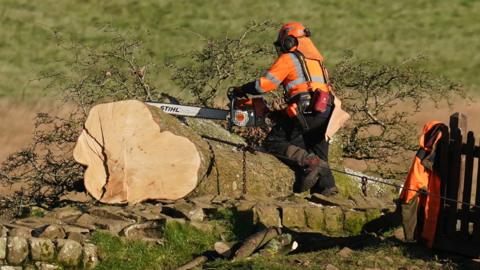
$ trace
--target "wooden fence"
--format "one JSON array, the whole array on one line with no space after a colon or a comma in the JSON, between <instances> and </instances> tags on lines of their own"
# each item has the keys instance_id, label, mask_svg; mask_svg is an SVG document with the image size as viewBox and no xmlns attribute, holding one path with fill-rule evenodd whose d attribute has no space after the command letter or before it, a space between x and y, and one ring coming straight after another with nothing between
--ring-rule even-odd
<instances>
[{"instance_id":1,"label":"wooden fence","mask_svg":"<svg viewBox=\"0 0 480 270\"><path fill-rule=\"evenodd\" d=\"M446 198L442 198L440 208L440 214L438 220L435 240L434 245L436 248L475 257L480 257L480 208L473 205L480 206L480 144L475 145L477 140L473 132L467 132L467 119L465 115L458 113L454 113L450 118L450 128L444 127L442 131L443 136L440 144L439 172L441 179L441 195Z\"/></svg>"}]
</instances>

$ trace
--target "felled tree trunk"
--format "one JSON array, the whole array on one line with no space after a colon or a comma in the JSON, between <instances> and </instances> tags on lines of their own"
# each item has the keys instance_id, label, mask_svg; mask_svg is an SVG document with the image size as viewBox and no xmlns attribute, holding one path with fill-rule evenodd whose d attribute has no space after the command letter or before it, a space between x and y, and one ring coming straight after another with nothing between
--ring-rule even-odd
<instances>
[{"instance_id":1,"label":"felled tree trunk","mask_svg":"<svg viewBox=\"0 0 480 270\"><path fill-rule=\"evenodd\" d=\"M294 176L290 169L274 157L263 153L246 153L245 180L243 182L243 152L231 145L224 142L238 143L242 140L210 121L189 119L188 126L172 116L163 113L160 109L138 101L130 100L97 105L91 109L74 151L74 159L87 167L84 179L86 188L93 197L105 203L135 203L149 199L175 200L193 193L197 195L218 194L229 196L238 196L244 193L262 196L282 196L291 192ZM219 140L203 139L202 134Z\"/></svg>"}]
</instances>

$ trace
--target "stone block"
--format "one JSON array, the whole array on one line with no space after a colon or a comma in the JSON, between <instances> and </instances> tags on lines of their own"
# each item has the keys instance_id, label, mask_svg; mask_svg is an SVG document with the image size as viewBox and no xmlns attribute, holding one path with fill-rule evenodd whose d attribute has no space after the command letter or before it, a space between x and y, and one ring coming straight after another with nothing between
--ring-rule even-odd
<instances>
[{"instance_id":1,"label":"stone block","mask_svg":"<svg viewBox=\"0 0 480 270\"><path fill-rule=\"evenodd\" d=\"M45 238L54 240L55 239L64 239L66 236L66 234L64 230L61 226L52 224L45 228L45 230L38 236L41 238Z\"/></svg>"},{"instance_id":2,"label":"stone block","mask_svg":"<svg viewBox=\"0 0 480 270\"><path fill-rule=\"evenodd\" d=\"M266 227L270 227L274 226L277 227L281 227L280 213L276 206L260 206L258 205L254 207L254 217L255 223L260 224Z\"/></svg>"},{"instance_id":3,"label":"stone block","mask_svg":"<svg viewBox=\"0 0 480 270\"><path fill-rule=\"evenodd\" d=\"M134 224L127 227L121 232L121 235L126 237L130 239L146 239L144 238L153 239L161 239L163 236L163 232L165 225L165 221L149 221L144 223L138 224Z\"/></svg>"},{"instance_id":4,"label":"stone block","mask_svg":"<svg viewBox=\"0 0 480 270\"><path fill-rule=\"evenodd\" d=\"M90 232L90 230L86 228L77 226L68 225L64 225L62 226L65 232L68 236L68 232L69 233L75 232L74 233L86 234Z\"/></svg>"},{"instance_id":5,"label":"stone block","mask_svg":"<svg viewBox=\"0 0 480 270\"><path fill-rule=\"evenodd\" d=\"M218 208L212 204L211 201L214 199L215 195L204 195L206 196L194 197L196 198L191 198L190 201L194 203L196 206L208 211L214 209Z\"/></svg>"},{"instance_id":6,"label":"stone block","mask_svg":"<svg viewBox=\"0 0 480 270\"><path fill-rule=\"evenodd\" d=\"M285 205L281 207L282 213L282 222L283 226L290 228L304 228L306 227L306 223L305 212L303 207L295 206L294 205L290 206Z\"/></svg>"},{"instance_id":7,"label":"stone block","mask_svg":"<svg viewBox=\"0 0 480 270\"><path fill-rule=\"evenodd\" d=\"M0 270L22 270L22 267L20 266L0 266Z\"/></svg>"},{"instance_id":8,"label":"stone block","mask_svg":"<svg viewBox=\"0 0 480 270\"><path fill-rule=\"evenodd\" d=\"M61 220L52 217L46 216L44 217L31 217L20 219L15 221L15 224L20 226L27 227L32 229L37 230L40 228L44 228L51 224L62 225L64 222Z\"/></svg>"},{"instance_id":9,"label":"stone block","mask_svg":"<svg viewBox=\"0 0 480 270\"><path fill-rule=\"evenodd\" d=\"M369 196L366 197L362 195L352 195L348 197L355 203L355 209L384 209L386 208L386 204L380 199L375 197Z\"/></svg>"},{"instance_id":10,"label":"stone block","mask_svg":"<svg viewBox=\"0 0 480 270\"><path fill-rule=\"evenodd\" d=\"M362 229L366 222L366 217L364 212L348 210L344 212L345 217L344 226L344 230L349 233L355 235L361 233Z\"/></svg>"},{"instance_id":11,"label":"stone block","mask_svg":"<svg viewBox=\"0 0 480 270\"><path fill-rule=\"evenodd\" d=\"M53 217L61 220L70 221L74 220L81 216L83 213L82 211L74 207L69 206L65 206L67 207L58 208L54 210L52 214L49 214Z\"/></svg>"},{"instance_id":12,"label":"stone block","mask_svg":"<svg viewBox=\"0 0 480 270\"><path fill-rule=\"evenodd\" d=\"M71 240L58 240L57 245L60 250L59 250L57 258L58 262L65 266L67 266L74 267L78 265L81 259L82 253L82 248L81 244L75 241Z\"/></svg>"},{"instance_id":13,"label":"stone block","mask_svg":"<svg viewBox=\"0 0 480 270\"><path fill-rule=\"evenodd\" d=\"M48 263L42 262L36 262L35 265L37 268L37 270L60 270L63 269L59 266L55 264Z\"/></svg>"},{"instance_id":14,"label":"stone block","mask_svg":"<svg viewBox=\"0 0 480 270\"><path fill-rule=\"evenodd\" d=\"M96 218L89 214L85 213L86 214L83 214L76 220L75 225L82 227L87 228L90 230L95 230L96 228L96 223L95 225Z\"/></svg>"},{"instance_id":15,"label":"stone block","mask_svg":"<svg viewBox=\"0 0 480 270\"><path fill-rule=\"evenodd\" d=\"M128 219L124 216L124 211L122 207L114 206L103 206L101 207L96 207L92 208L88 211L89 213L90 214L99 218L105 219L122 220Z\"/></svg>"},{"instance_id":16,"label":"stone block","mask_svg":"<svg viewBox=\"0 0 480 270\"><path fill-rule=\"evenodd\" d=\"M135 223L135 220L131 219L124 218L120 218L120 216L114 216L117 214L107 214L108 212L97 209L97 211L93 211L99 215L103 215L107 217L115 217L114 219L110 219L92 215L88 214L84 214L76 220L75 225L86 228L90 230L94 230L97 228L107 230L112 234L117 235L126 227L130 225Z\"/></svg>"},{"instance_id":17,"label":"stone block","mask_svg":"<svg viewBox=\"0 0 480 270\"><path fill-rule=\"evenodd\" d=\"M161 204L153 205L142 205L138 204L140 205L129 206L128 210L129 214L129 218L133 218L134 219L139 223L147 221L152 221L159 220L163 218L161 213L162 211L162 206Z\"/></svg>"},{"instance_id":18,"label":"stone block","mask_svg":"<svg viewBox=\"0 0 480 270\"><path fill-rule=\"evenodd\" d=\"M317 203L324 205L331 206L338 206L346 208L353 208L354 204L351 200L345 199L338 196L326 196L316 193L314 193L310 199L312 202Z\"/></svg>"},{"instance_id":19,"label":"stone block","mask_svg":"<svg viewBox=\"0 0 480 270\"><path fill-rule=\"evenodd\" d=\"M8 236L8 232L9 230L4 226L0 225L0 237L6 237Z\"/></svg>"},{"instance_id":20,"label":"stone block","mask_svg":"<svg viewBox=\"0 0 480 270\"><path fill-rule=\"evenodd\" d=\"M7 240L7 260L9 264L15 265L19 265L23 263L24 261L28 256L29 252L29 248L28 244L27 239L20 237L9 237Z\"/></svg>"},{"instance_id":21,"label":"stone block","mask_svg":"<svg viewBox=\"0 0 480 270\"><path fill-rule=\"evenodd\" d=\"M202 208L192 204L182 201L181 202L169 205L164 206L162 210L162 213L175 218L185 218L192 221L203 221L205 217L205 214Z\"/></svg>"},{"instance_id":22,"label":"stone block","mask_svg":"<svg viewBox=\"0 0 480 270\"><path fill-rule=\"evenodd\" d=\"M309 228L315 231L321 231L325 230L325 221L324 210L322 207L314 206L310 206L305 208L305 212L306 220L308 228Z\"/></svg>"},{"instance_id":23,"label":"stone block","mask_svg":"<svg viewBox=\"0 0 480 270\"><path fill-rule=\"evenodd\" d=\"M325 209L324 207L325 223L325 228L327 232L334 234L339 234L343 233L343 225L344 215L342 210L338 207L326 207Z\"/></svg>"},{"instance_id":24,"label":"stone block","mask_svg":"<svg viewBox=\"0 0 480 270\"><path fill-rule=\"evenodd\" d=\"M67 235L67 239L77 241L75 242L83 243L86 237L82 234L77 232L69 232Z\"/></svg>"},{"instance_id":25,"label":"stone block","mask_svg":"<svg viewBox=\"0 0 480 270\"><path fill-rule=\"evenodd\" d=\"M98 252L97 247L93 244L89 243L85 243L83 249L83 269L88 269L86 270L94 269L97 265L99 263Z\"/></svg>"},{"instance_id":26,"label":"stone block","mask_svg":"<svg viewBox=\"0 0 480 270\"><path fill-rule=\"evenodd\" d=\"M17 227L13 227L9 232L9 236L12 237L30 238L32 235L32 229L27 227L19 226L15 226Z\"/></svg>"},{"instance_id":27,"label":"stone block","mask_svg":"<svg viewBox=\"0 0 480 270\"><path fill-rule=\"evenodd\" d=\"M242 200L238 202L235 207L237 211L248 211L252 209L256 204L256 202L252 201L244 200Z\"/></svg>"},{"instance_id":28,"label":"stone block","mask_svg":"<svg viewBox=\"0 0 480 270\"><path fill-rule=\"evenodd\" d=\"M6 259L7 247L7 238L5 237L0 237L0 261Z\"/></svg>"},{"instance_id":29,"label":"stone block","mask_svg":"<svg viewBox=\"0 0 480 270\"><path fill-rule=\"evenodd\" d=\"M354 202L355 206L354 208L357 209L369 209L373 208L372 204L367 200L365 196L358 194L353 194L355 195L350 195L349 198L350 199Z\"/></svg>"},{"instance_id":30,"label":"stone block","mask_svg":"<svg viewBox=\"0 0 480 270\"><path fill-rule=\"evenodd\" d=\"M35 261L43 261L48 262L53 260L55 255L55 246L53 242L49 239L35 238L31 238L30 241L31 259Z\"/></svg>"}]
</instances>

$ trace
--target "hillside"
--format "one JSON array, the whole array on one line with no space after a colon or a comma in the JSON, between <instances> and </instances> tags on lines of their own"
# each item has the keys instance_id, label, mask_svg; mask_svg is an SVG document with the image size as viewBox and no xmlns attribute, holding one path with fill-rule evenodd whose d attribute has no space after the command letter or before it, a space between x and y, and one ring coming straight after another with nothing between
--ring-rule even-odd
<instances>
[{"instance_id":1,"label":"hillside","mask_svg":"<svg viewBox=\"0 0 480 270\"><path fill-rule=\"evenodd\" d=\"M54 37L91 42L101 42L105 37L103 30L111 27L137 35L145 42L154 63L163 65L165 57L186 52L200 44L202 35L217 37L239 33L239 28L251 20L283 22L291 20L299 20L309 26L314 34L314 38L325 55L329 66L339 61L345 50L350 50L360 57L385 61L400 61L405 58L423 55L429 58L427 69L431 71L460 81L473 90L480 91L480 79L476 74L480 67L480 40L474 36L480 31L477 16L480 12L480 2L472 0L439 1L435 0L416 1L412 0L386 4L382 1L325 1L303 0L293 2L285 1L255 1L215 0L206 2L198 0L160 1L148 0L144 1L122 0L113 2L81 1L52 1L3 0L0 9L0 33L2 37L0 44L0 97L24 97L39 96L46 83L37 80L41 71L55 71L62 68L65 52L58 47ZM175 91L166 69L161 69L154 80L158 87L170 91ZM274 40L276 32L263 37L269 43Z\"/></svg>"}]
</instances>

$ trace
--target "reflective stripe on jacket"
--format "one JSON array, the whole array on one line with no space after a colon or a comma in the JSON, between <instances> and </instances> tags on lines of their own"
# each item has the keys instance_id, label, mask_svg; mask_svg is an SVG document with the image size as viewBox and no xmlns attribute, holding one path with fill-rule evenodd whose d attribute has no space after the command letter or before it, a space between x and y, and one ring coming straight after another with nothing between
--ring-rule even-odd
<instances>
[{"instance_id":1,"label":"reflective stripe on jacket","mask_svg":"<svg viewBox=\"0 0 480 270\"><path fill-rule=\"evenodd\" d=\"M442 136L441 127L445 125L437 121L431 121L424 126L423 133L420 139L420 147L415 157L402 190L400 197L402 203L402 214L405 233L407 240L414 240L409 238L414 238L417 225L418 214L423 215L423 224L420 224L421 231L418 232L423 239L427 242L427 246L432 247L435 236L438 216L440 207L440 197L441 179L434 168L435 156L437 152L437 144ZM433 195L426 195L418 194L417 190L424 190ZM423 212L419 213L417 211L418 206L422 206ZM409 212L408 208L414 210Z\"/></svg>"},{"instance_id":2,"label":"reflective stripe on jacket","mask_svg":"<svg viewBox=\"0 0 480 270\"><path fill-rule=\"evenodd\" d=\"M281 83L285 90L287 99L299 93L311 90L319 90L328 92L329 88L326 80L328 80L327 74L324 74L324 69L320 61L302 58L301 60L295 53L286 53L279 56L278 58L265 75L255 81L255 89L260 95L276 89ZM295 107L293 103L287 110L287 113L291 116L295 116Z\"/></svg>"},{"instance_id":3,"label":"reflective stripe on jacket","mask_svg":"<svg viewBox=\"0 0 480 270\"><path fill-rule=\"evenodd\" d=\"M324 91L329 91L322 68L319 61L307 59L304 60L311 79L310 82L305 76L302 67L302 63L294 53L286 53L281 55L266 73L260 78L256 80L255 85L258 92L262 94L274 90L281 84L283 86L289 97L293 96L298 93L306 91L310 89L318 89Z\"/></svg>"}]
</instances>

